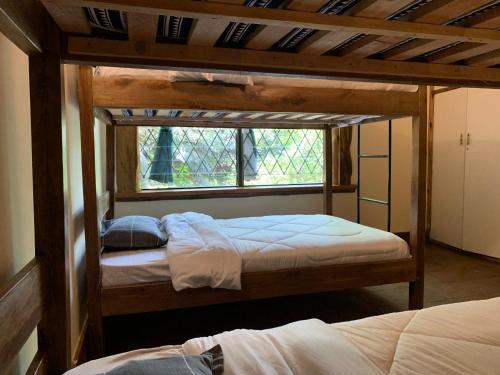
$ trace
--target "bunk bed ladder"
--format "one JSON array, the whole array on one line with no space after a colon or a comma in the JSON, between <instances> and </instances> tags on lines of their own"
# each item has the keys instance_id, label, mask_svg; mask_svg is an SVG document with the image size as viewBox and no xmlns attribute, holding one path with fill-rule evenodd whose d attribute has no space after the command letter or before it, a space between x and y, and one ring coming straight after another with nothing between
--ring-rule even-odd
<instances>
[{"instance_id":1,"label":"bunk bed ladder","mask_svg":"<svg viewBox=\"0 0 500 375\"><path fill-rule=\"evenodd\" d=\"M392 120L388 120L388 150L387 154L361 154L361 130L362 126L357 126L357 223L360 223L361 217L361 200L375 204L381 204L387 206L387 231L391 231L391 208L392 168ZM387 159L388 174L387 189L387 200L380 200L361 196L360 190L361 178L361 160L367 158L383 158Z\"/></svg>"}]
</instances>

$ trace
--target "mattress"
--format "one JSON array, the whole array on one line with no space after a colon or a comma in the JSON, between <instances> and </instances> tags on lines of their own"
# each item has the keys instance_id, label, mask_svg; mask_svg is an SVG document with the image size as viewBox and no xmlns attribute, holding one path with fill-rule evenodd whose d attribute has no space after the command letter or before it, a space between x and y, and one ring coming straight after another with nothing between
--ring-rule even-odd
<instances>
[{"instance_id":1,"label":"mattress","mask_svg":"<svg viewBox=\"0 0 500 375\"><path fill-rule=\"evenodd\" d=\"M254 375L281 374L361 374L394 375L413 374L480 375L497 374L500 367L500 298L468 302L439 306L418 311L408 311L378 316L355 321L333 324L327 324L315 319L294 323L281 327L261 331L237 330L213 336L193 339L180 346L171 346L130 352L90 362L70 371L67 375L74 375L102 373L130 360L156 358L184 354L198 354L219 343L224 351L225 375L242 374Z\"/></svg>"},{"instance_id":2,"label":"mattress","mask_svg":"<svg viewBox=\"0 0 500 375\"><path fill-rule=\"evenodd\" d=\"M312 267L327 265L354 263L410 258L409 248L406 242L394 234L348 221L337 217L324 215L272 215L266 216L216 220L217 223L231 240L242 258L242 273L294 268ZM106 253L101 257L103 286L107 287L120 285L163 281L171 279L168 263L168 255L165 248Z\"/></svg>"}]
</instances>

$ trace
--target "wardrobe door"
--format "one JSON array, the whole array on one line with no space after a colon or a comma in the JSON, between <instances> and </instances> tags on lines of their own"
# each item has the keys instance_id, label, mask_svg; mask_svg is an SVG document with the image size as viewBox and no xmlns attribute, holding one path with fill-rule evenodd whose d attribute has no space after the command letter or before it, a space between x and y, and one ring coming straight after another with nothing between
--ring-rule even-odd
<instances>
[{"instance_id":1,"label":"wardrobe door","mask_svg":"<svg viewBox=\"0 0 500 375\"><path fill-rule=\"evenodd\" d=\"M491 256L500 258L500 91L492 89L469 89L467 129L468 139L466 149L465 188L463 236L463 249Z\"/></svg>"},{"instance_id":2,"label":"wardrobe door","mask_svg":"<svg viewBox=\"0 0 500 375\"><path fill-rule=\"evenodd\" d=\"M465 137L467 112L467 89L457 89L435 95L434 112L433 146L432 191L432 209L430 238L458 248L462 247L462 223L464 191Z\"/></svg>"}]
</instances>

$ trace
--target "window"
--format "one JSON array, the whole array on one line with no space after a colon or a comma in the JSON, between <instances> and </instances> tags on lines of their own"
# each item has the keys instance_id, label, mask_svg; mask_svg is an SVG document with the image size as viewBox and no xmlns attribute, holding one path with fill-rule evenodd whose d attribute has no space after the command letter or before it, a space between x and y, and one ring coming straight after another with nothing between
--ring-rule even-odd
<instances>
[{"instance_id":1,"label":"window","mask_svg":"<svg viewBox=\"0 0 500 375\"><path fill-rule=\"evenodd\" d=\"M140 161L141 190L180 188L228 187L237 186L240 179L245 186L284 185L299 184L322 184L323 174L323 134L322 130L306 129L238 129L219 128L139 127L138 142ZM238 168L240 159L242 167Z\"/></svg>"}]
</instances>

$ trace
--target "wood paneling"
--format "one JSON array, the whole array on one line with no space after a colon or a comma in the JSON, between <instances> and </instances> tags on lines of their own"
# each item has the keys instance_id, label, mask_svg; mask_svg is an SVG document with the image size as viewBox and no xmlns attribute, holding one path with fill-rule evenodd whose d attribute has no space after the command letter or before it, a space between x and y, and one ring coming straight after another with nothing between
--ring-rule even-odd
<instances>
[{"instance_id":1,"label":"wood paneling","mask_svg":"<svg viewBox=\"0 0 500 375\"><path fill-rule=\"evenodd\" d=\"M115 167L116 175L116 190L118 193L125 192L136 192L139 188L137 184L139 163L138 160L137 135L137 127L116 127L115 131L116 159Z\"/></svg>"},{"instance_id":2,"label":"wood paneling","mask_svg":"<svg viewBox=\"0 0 500 375\"><path fill-rule=\"evenodd\" d=\"M450 65L407 62L399 62L343 58L328 56L313 56L302 54L291 54L223 48L200 47L146 43L138 50L133 42L75 37L69 37L64 62L87 63L116 66L143 67L165 69L200 69L209 72L222 72L276 74L307 78L316 78L337 79L341 78L360 79L368 81L399 83L425 83L439 85L464 85L480 87L500 87L500 76L497 70Z\"/></svg>"},{"instance_id":3,"label":"wood paneling","mask_svg":"<svg viewBox=\"0 0 500 375\"><path fill-rule=\"evenodd\" d=\"M8 282L0 291L0 373L4 374L8 373L14 359L34 330L41 319L42 311L42 300L41 277L40 265L34 259L28 264Z\"/></svg>"},{"instance_id":4,"label":"wood paneling","mask_svg":"<svg viewBox=\"0 0 500 375\"><path fill-rule=\"evenodd\" d=\"M155 42L156 38L158 23L158 16L156 15L145 14L135 13L128 13L128 30L129 40L134 41L151 42Z\"/></svg>"},{"instance_id":5,"label":"wood paneling","mask_svg":"<svg viewBox=\"0 0 500 375\"><path fill-rule=\"evenodd\" d=\"M162 80L114 78L110 77L94 77L94 105L99 107L114 108L168 108L225 111L243 111L272 112L278 109L282 112L296 112L329 113L387 115L412 114L417 112L416 93L401 92L333 89L325 88L304 88L264 86L239 86L224 84L197 82L176 82L172 83Z\"/></svg>"},{"instance_id":6,"label":"wood paneling","mask_svg":"<svg viewBox=\"0 0 500 375\"><path fill-rule=\"evenodd\" d=\"M339 185L351 185L352 170L352 166L351 147L353 127L351 126L349 127L344 127L339 129L339 151L340 156L339 161Z\"/></svg>"},{"instance_id":7,"label":"wood paneling","mask_svg":"<svg viewBox=\"0 0 500 375\"><path fill-rule=\"evenodd\" d=\"M89 332L89 354L92 359L103 355L104 350L103 343L101 309L100 303L101 281L100 255L101 251L100 234L100 222L102 213L98 212L98 204L96 190L95 154L94 133L94 120L92 94L92 68L88 66L80 66L79 71L78 91L80 120L82 164L84 210L87 286L89 322L88 326Z\"/></svg>"},{"instance_id":8,"label":"wood paneling","mask_svg":"<svg viewBox=\"0 0 500 375\"><path fill-rule=\"evenodd\" d=\"M409 305L410 309L417 309L423 307L424 280L424 258L426 231L426 206L427 176L427 153L428 139L427 99L428 91L426 86L419 86L419 115L413 117L412 132L413 151L412 160L411 210L410 225L410 246L412 255L416 262L417 280L410 283L410 288L409 292L410 298Z\"/></svg>"},{"instance_id":9,"label":"wood paneling","mask_svg":"<svg viewBox=\"0 0 500 375\"><path fill-rule=\"evenodd\" d=\"M242 274L242 290L237 290L202 288L189 289L178 292L174 291L171 281L104 288L102 294L103 315L107 316L192 307L246 300L261 299L289 295L306 294L390 283L410 281L416 278L415 264L414 260L399 260L395 261L376 262L327 266L246 273Z\"/></svg>"},{"instance_id":10,"label":"wood paneling","mask_svg":"<svg viewBox=\"0 0 500 375\"><path fill-rule=\"evenodd\" d=\"M64 373L70 364L70 354L69 287L69 261L67 249L65 204L68 185L65 173L65 146L63 142L65 131L65 124L62 120L63 84L62 68L60 64L60 32L51 19L47 17L45 27L47 38L43 43L44 55L29 56L31 129L35 240L35 253L42 270L43 297L45 309L38 331L40 348L46 353L49 373Z\"/></svg>"},{"instance_id":11,"label":"wood paneling","mask_svg":"<svg viewBox=\"0 0 500 375\"><path fill-rule=\"evenodd\" d=\"M115 206L116 176L116 152L115 135L116 131L114 126L108 126L106 129L106 189L109 193L109 207L106 218L110 219L114 217Z\"/></svg>"}]
</instances>

